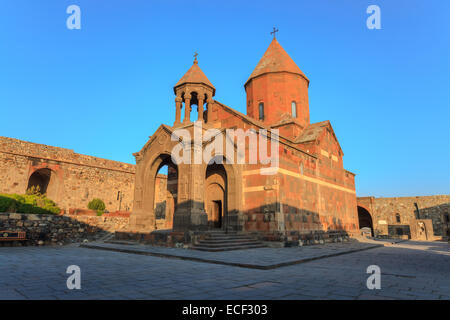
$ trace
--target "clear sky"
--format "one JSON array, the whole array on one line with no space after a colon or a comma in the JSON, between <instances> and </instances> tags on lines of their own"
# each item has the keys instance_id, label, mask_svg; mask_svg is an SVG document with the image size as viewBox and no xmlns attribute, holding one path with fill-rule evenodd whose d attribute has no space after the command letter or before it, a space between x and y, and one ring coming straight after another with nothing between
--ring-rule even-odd
<instances>
[{"instance_id":1,"label":"clear sky","mask_svg":"<svg viewBox=\"0 0 450 320\"><path fill-rule=\"evenodd\" d=\"M139 151L161 123L172 125L175 115L173 86L191 66L194 52L198 52L199 65L216 88L216 100L245 113L245 93L243 85L270 43L272 26L279 28L277 39L311 81L309 91L311 122L330 120L344 152L344 164L346 169L356 173L357 196L401 196L450 194L450 54L450 2L446 0L373 0L259 1L211 0L198 1L100 0L2 0L0 14L0 98L1 118L0 135L29 141L72 149L76 152L134 164L133 152ZM81 30L70 30L66 28L67 7L73 3L81 7ZM381 30L370 30L366 27L367 7L373 3L381 8Z\"/></svg>"}]
</instances>

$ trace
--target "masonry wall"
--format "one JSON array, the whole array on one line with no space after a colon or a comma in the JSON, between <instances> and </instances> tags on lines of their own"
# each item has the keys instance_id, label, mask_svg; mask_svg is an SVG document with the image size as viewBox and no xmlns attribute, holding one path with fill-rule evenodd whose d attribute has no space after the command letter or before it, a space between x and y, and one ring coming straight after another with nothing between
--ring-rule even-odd
<instances>
[{"instance_id":1,"label":"masonry wall","mask_svg":"<svg viewBox=\"0 0 450 320\"><path fill-rule=\"evenodd\" d=\"M265 74L252 79L246 86L247 100L247 115L255 119L259 119L259 103L264 103L264 124L274 124L280 121L286 115L291 115L291 103L296 101L297 109L297 120L304 128L310 123L309 114L308 91L308 81L299 75L286 72L278 72Z\"/></svg>"},{"instance_id":2,"label":"masonry wall","mask_svg":"<svg viewBox=\"0 0 450 320\"><path fill-rule=\"evenodd\" d=\"M114 211L118 210L127 211L132 211L135 169L134 165L78 154L72 150L33 143L5 137L0 137L0 193L12 193L25 194L30 178L34 172L44 169L49 169L51 173L47 196L56 202L60 207L66 211L70 208L87 208L88 202L94 198L100 198L105 202L107 211ZM121 202L118 198L119 190L123 194Z\"/></svg>"},{"instance_id":3,"label":"masonry wall","mask_svg":"<svg viewBox=\"0 0 450 320\"><path fill-rule=\"evenodd\" d=\"M307 233L317 231L345 230L349 232L353 232L358 229L354 176L341 168L334 168L328 167L316 158L281 147L280 166L276 175L260 175L257 169L248 168L244 172L244 210L247 214L245 225L247 230L257 231L255 230L271 231Z\"/></svg>"},{"instance_id":4,"label":"masonry wall","mask_svg":"<svg viewBox=\"0 0 450 320\"><path fill-rule=\"evenodd\" d=\"M5 231L26 231L26 245L38 245L65 244L87 240L93 240L110 235L117 231L120 232L128 226L129 221L128 217L117 216L105 214L103 216L67 215L46 215L7 213L0 213L0 230ZM8 241L2 244L10 244Z\"/></svg>"},{"instance_id":5,"label":"masonry wall","mask_svg":"<svg viewBox=\"0 0 450 320\"><path fill-rule=\"evenodd\" d=\"M402 228L402 226L408 226L410 231L410 235L412 239L429 240L434 240L444 238L449 236L450 226L450 195L437 195L435 196L401 197L387 198L362 197L358 198L358 205L365 208L371 214L373 225L375 235L391 235L395 232L396 228ZM429 226L433 229L428 231L428 239L424 235L420 235L418 228L418 222L429 220ZM397 221L396 214L399 214L400 222Z\"/></svg>"},{"instance_id":6,"label":"masonry wall","mask_svg":"<svg viewBox=\"0 0 450 320\"><path fill-rule=\"evenodd\" d=\"M358 230L358 221L354 175L343 168L342 153L338 144L330 131L325 131L324 136L320 138L320 143L308 153L303 151L301 145L296 146L282 139L279 146L280 163L278 173L274 175L261 175L259 170L265 166L257 165L243 165L242 175L243 227L246 231L262 232L268 234L291 235L295 237L303 234L328 232L337 230L352 233ZM242 119L216 104L211 106L209 118L215 126L222 128L242 128L246 130L252 128L258 131L259 127ZM246 155L248 160L249 149L247 144Z\"/></svg>"}]
</instances>

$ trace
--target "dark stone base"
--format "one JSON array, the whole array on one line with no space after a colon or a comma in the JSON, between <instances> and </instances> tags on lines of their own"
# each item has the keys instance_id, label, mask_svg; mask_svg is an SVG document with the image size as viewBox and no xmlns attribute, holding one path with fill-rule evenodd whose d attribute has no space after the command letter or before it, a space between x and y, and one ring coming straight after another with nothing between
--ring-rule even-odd
<instances>
[{"instance_id":1,"label":"dark stone base","mask_svg":"<svg viewBox=\"0 0 450 320\"><path fill-rule=\"evenodd\" d=\"M312 231L288 231L284 232L276 231L259 231L247 232L252 236L256 238L261 241L267 241L284 242L285 246L287 247L303 245L310 245L327 243L340 242L346 241L355 234L342 230L332 230L328 231L318 230Z\"/></svg>"},{"instance_id":2,"label":"dark stone base","mask_svg":"<svg viewBox=\"0 0 450 320\"><path fill-rule=\"evenodd\" d=\"M115 232L115 240L137 241L141 243L147 244L158 245L162 246L175 247L179 243L185 244L190 242L189 233L185 232L180 232L169 230L157 230L148 233L130 232Z\"/></svg>"},{"instance_id":3,"label":"dark stone base","mask_svg":"<svg viewBox=\"0 0 450 320\"><path fill-rule=\"evenodd\" d=\"M352 234L344 230L326 231L317 230L304 232L294 231L289 231L285 233L273 231L271 232L256 231L250 232L241 232L261 241L266 241L283 242L285 247L309 245L348 241ZM173 247L197 243L197 241L205 239L210 231L217 231L217 228L212 230L177 231L173 230L158 230L147 233L129 232L115 232L115 239L120 240L137 241L141 243L162 246Z\"/></svg>"}]
</instances>

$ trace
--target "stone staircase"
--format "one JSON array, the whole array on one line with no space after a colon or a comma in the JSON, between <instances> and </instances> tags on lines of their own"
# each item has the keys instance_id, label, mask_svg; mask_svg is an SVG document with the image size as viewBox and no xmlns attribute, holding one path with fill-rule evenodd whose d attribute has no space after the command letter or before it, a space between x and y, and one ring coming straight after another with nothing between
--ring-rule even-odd
<instances>
[{"instance_id":1,"label":"stone staircase","mask_svg":"<svg viewBox=\"0 0 450 320\"><path fill-rule=\"evenodd\" d=\"M102 231L97 234L96 240L102 242L106 242L114 238L114 234L115 233L111 232Z\"/></svg>"},{"instance_id":2,"label":"stone staircase","mask_svg":"<svg viewBox=\"0 0 450 320\"><path fill-rule=\"evenodd\" d=\"M267 247L263 243L253 238L248 235L243 234L239 234L235 232L230 232L226 233L220 230L221 231L209 231L205 239L199 240L196 244L191 247L191 249L197 250L214 252L236 250Z\"/></svg>"}]
</instances>

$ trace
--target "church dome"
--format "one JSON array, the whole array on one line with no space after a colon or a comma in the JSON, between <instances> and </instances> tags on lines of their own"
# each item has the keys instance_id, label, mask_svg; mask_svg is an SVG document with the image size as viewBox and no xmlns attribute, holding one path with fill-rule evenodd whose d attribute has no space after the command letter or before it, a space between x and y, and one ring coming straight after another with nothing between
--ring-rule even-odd
<instances>
[{"instance_id":1,"label":"church dome","mask_svg":"<svg viewBox=\"0 0 450 320\"><path fill-rule=\"evenodd\" d=\"M246 85L254 78L267 73L286 72L297 74L303 77L309 84L309 80L283 48L281 46L275 38L274 38L268 48L245 84Z\"/></svg>"}]
</instances>

